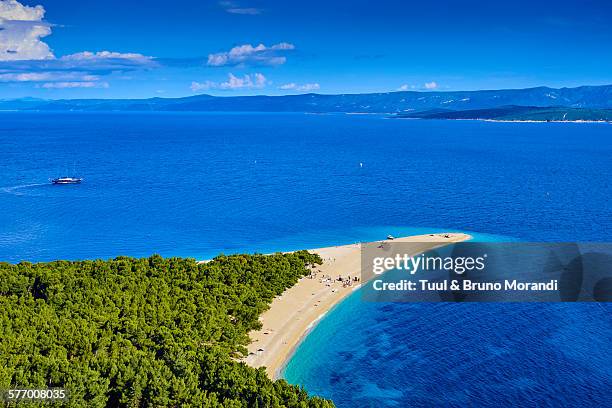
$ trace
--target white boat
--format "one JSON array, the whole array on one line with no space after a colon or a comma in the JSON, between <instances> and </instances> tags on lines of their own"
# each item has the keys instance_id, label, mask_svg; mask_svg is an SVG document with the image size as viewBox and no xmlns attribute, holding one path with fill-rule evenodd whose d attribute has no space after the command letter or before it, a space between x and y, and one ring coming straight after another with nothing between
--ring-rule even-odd
<instances>
[{"instance_id":1,"label":"white boat","mask_svg":"<svg viewBox=\"0 0 612 408\"><path fill-rule=\"evenodd\" d=\"M60 177L51 180L52 184L78 184L82 182L82 178L72 177Z\"/></svg>"}]
</instances>

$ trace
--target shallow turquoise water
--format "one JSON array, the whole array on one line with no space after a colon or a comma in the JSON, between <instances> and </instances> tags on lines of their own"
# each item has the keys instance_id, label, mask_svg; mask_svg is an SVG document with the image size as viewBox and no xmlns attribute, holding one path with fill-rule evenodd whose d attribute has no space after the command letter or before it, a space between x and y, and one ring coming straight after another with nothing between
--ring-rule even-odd
<instances>
[{"instance_id":1,"label":"shallow turquoise water","mask_svg":"<svg viewBox=\"0 0 612 408\"><path fill-rule=\"evenodd\" d=\"M612 368L610 337L612 333L611 309L609 305L591 304L460 304L438 303L433 304L377 303L362 302L358 291L327 315L306 338L284 370L284 376L289 382L304 385L309 392L333 399L338 407L427 407L438 406L461 407L467 406L490 407L508 406L569 407L593 407L610 406L610 391Z\"/></svg>"},{"instance_id":2,"label":"shallow turquoise water","mask_svg":"<svg viewBox=\"0 0 612 408\"><path fill-rule=\"evenodd\" d=\"M501 406L574 407L592 407L609 406L612 402L612 307L608 304L560 303L397 303L363 301L360 289L325 315L298 347L282 371L282 376L290 382L304 386L312 393L332 399L338 407L497 407ZM474 240L481 242L508 242L517 240L509 237L475 233Z\"/></svg>"}]
</instances>

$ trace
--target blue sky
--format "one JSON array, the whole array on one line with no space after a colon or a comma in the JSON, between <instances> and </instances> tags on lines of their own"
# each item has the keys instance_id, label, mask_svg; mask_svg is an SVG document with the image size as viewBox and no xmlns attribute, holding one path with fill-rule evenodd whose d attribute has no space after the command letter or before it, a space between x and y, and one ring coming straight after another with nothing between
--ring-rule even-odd
<instances>
[{"instance_id":1,"label":"blue sky","mask_svg":"<svg viewBox=\"0 0 612 408\"><path fill-rule=\"evenodd\" d=\"M62 0L0 0L0 99L27 96L46 98L85 98L174 97L206 93L216 95L282 94L311 92L333 93L384 92L399 90L459 90L517 88L545 85L555 87L606 84L612 83L612 4L607 1L384 1L310 1L306 2L249 0L205 1L190 0L134 2L107 0L103 2Z\"/></svg>"}]
</instances>

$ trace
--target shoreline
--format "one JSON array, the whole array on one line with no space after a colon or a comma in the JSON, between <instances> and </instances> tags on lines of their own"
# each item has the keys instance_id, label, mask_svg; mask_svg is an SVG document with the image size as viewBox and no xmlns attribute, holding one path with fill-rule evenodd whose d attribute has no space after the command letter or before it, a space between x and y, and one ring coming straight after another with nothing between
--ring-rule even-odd
<instances>
[{"instance_id":1,"label":"shoreline","mask_svg":"<svg viewBox=\"0 0 612 408\"><path fill-rule=\"evenodd\" d=\"M498 119L476 118L431 118L409 117L390 117L390 119L417 120L426 120L430 121L434 120L451 121L479 121L484 122L507 123L576 123L599 124L612 124L612 121L606 120L579 120L581 119L573 120L539 120L527 119L523 120L515 119L517 120L509 119Z\"/></svg>"},{"instance_id":2,"label":"shoreline","mask_svg":"<svg viewBox=\"0 0 612 408\"><path fill-rule=\"evenodd\" d=\"M361 243L320 248L308 250L320 255L324 263L312 269L316 277L303 277L293 286L274 299L270 308L261 315L262 329L249 333L252 342L247 346L248 355L240 360L255 368L265 367L268 375L272 378L276 379L281 377L282 370L302 341L330 311L348 296L360 288L363 282L358 282L347 286L336 280L338 276L355 278L361 276ZM416 255L452 243L468 240L472 236L462 233L437 233L396 238L392 241L382 240L376 242L397 242L414 243L410 255ZM325 279L321 277L328 277L332 279Z\"/></svg>"}]
</instances>

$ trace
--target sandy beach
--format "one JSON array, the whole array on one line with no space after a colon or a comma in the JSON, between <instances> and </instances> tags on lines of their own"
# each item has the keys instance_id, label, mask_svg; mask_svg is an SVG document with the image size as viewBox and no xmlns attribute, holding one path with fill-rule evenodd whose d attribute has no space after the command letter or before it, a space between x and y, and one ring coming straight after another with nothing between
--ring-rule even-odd
<instances>
[{"instance_id":1,"label":"sandy beach","mask_svg":"<svg viewBox=\"0 0 612 408\"><path fill-rule=\"evenodd\" d=\"M263 325L261 330L249 333L252 341L248 347L249 355L243 360L252 367L265 367L269 377L278 378L283 365L304 337L328 311L361 285L353 281L351 287L335 280L338 276L347 277L361 277L361 264L360 243L348 245L313 249L309 251L319 254L323 260L323 264L315 268L316 278L304 277L295 285L273 300L271 308L259 317ZM414 243L410 248L410 255L414 255L455 242L460 242L470 239L470 235L458 233L442 233L396 238L392 241L382 240L377 242L399 242ZM331 282L324 280L323 276L331 276ZM402 250L406 252L406 246L402 246Z\"/></svg>"}]
</instances>

